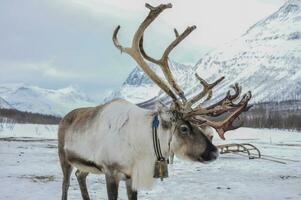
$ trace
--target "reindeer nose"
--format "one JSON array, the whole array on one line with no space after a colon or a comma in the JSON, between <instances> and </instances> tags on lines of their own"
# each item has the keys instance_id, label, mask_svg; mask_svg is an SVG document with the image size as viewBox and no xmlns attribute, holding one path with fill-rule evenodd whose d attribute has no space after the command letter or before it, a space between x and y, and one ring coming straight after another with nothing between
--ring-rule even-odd
<instances>
[{"instance_id":1,"label":"reindeer nose","mask_svg":"<svg viewBox=\"0 0 301 200\"><path fill-rule=\"evenodd\" d=\"M216 151L212 151L212 152L204 154L203 155L202 157L204 161L213 161L217 159L219 155L220 154Z\"/></svg>"},{"instance_id":2,"label":"reindeer nose","mask_svg":"<svg viewBox=\"0 0 301 200\"><path fill-rule=\"evenodd\" d=\"M219 155L218 149L213 145L209 145L204 153L203 152L202 159L205 161L213 161L217 159Z\"/></svg>"}]
</instances>

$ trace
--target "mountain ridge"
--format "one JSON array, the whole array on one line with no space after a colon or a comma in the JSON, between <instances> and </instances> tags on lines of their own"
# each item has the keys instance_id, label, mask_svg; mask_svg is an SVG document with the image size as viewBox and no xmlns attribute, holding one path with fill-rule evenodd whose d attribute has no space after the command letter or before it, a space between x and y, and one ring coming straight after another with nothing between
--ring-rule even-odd
<instances>
[{"instance_id":1,"label":"mountain ridge","mask_svg":"<svg viewBox=\"0 0 301 200\"><path fill-rule=\"evenodd\" d=\"M122 85L118 90L114 92L105 99L106 102L114 98L123 98L130 101L134 103L139 103L150 99L156 96L159 98L164 95L164 94L157 85L155 85L143 71L137 66L136 66L129 75ZM169 62L171 70L177 82L181 85L185 85L184 90L191 86L189 85L193 84L195 85L197 81L194 74L193 66L178 63L170 60ZM150 63L150 67L155 71L158 76L165 80L163 73L160 68L160 67Z\"/></svg>"},{"instance_id":2,"label":"mountain ridge","mask_svg":"<svg viewBox=\"0 0 301 200\"><path fill-rule=\"evenodd\" d=\"M21 83L15 84L0 84L0 97L10 104L10 106L18 110L22 111L26 111L35 113L48 114L58 116L62 116L74 108L88 106L96 105L95 101L89 98L84 94L80 92L75 88L71 86L65 88L54 90L56 89L47 89L29 85Z\"/></svg>"},{"instance_id":3,"label":"mountain ridge","mask_svg":"<svg viewBox=\"0 0 301 200\"><path fill-rule=\"evenodd\" d=\"M225 91L226 87L237 82L241 83L245 91L250 90L255 94L251 102L261 102L278 101L297 100L301 99L301 34L301 5L301 1L287 1L280 9L271 15L252 26L245 34L236 40L219 48L200 59L196 66L198 74L202 77L209 81L213 81L220 76L226 76L225 80L217 89L216 96L223 95L218 91Z\"/></svg>"}]
</instances>

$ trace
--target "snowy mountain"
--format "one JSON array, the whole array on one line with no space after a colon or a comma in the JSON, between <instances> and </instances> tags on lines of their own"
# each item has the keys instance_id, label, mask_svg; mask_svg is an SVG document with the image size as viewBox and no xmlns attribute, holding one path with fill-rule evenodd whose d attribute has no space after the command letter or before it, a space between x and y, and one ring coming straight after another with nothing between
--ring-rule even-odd
<instances>
[{"instance_id":1,"label":"snowy mountain","mask_svg":"<svg viewBox=\"0 0 301 200\"><path fill-rule=\"evenodd\" d=\"M189 96L200 91L200 86L195 79L193 74L196 72L210 83L223 75L227 78L215 89L213 96L215 98L220 98L224 96L230 85L236 82L240 83L243 87L243 91L251 90L253 94L252 102L267 102L272 101L277 102L291 100L301 100L301 0L290 0L283 5L278 11L249 28L241 37L205 55L193 68L179 64L173 62L171 67L175 77L178 81L180 86L184 88L186 95ZM119 97L125 98L135 103L150 99L158 95L159 89L146 76L139 68L135 68L120 89L108 98ZM159 98L165 102L166 98L162 93ZM159 68L152 66L156 72L160 72ZM157 99L153 99L147 104L151 104Z\"/></svg>"},{"instance_id":2,"label":"snowy mountain","mask_svg":"<svg viewBox=\"0 0 301 200\"><path fill-rule=\"evenodd\" d=\"M301 0L292 0L285 3L278 11L266 18L260 21L253 26L241 37L204 56L196 65L198 74L207 80L212 81L221 76L225 76L226 78L221 87L226 87L236 82L241 83L245 91L250 89L253 93L253 102L259 102L297 100L301 99ZM225 91L226 88L217 91L216 95L221 95L218 91Z\"/></svg>"},{"instance_id":3,"label":"snowy mountain","mask_svg":"<svg viewBox=\"0 0 301 200\"><path fill-rule=\"evenodd\" d=\"M13 108L9 103L2 98L0 96L0 108L10 109Z\"/></svg>"},{"instance_id":4,"label":"snowy mountain","mask_svg":"<svg viewBox=\"0 0 301 200\"><path fill-rule=\"evenodd\" d=\"M107 98L106 97L105 102L114 98L123 98L128 100L134 103L139 103L150 99L154 97L162 95L160 92L160 88L152 82L142 70L137 66L130 74L119 90L118 90L113 93ZM191 85L196 85L196 80L194 74L195 73L192 66L177 63L170 60L170 67L178 83L182 86L184 86L184 89L188 90ZM160 67L152 64L150 64L151 68L161 77L164 77Z\"/></svg>"},{"instance_id":5,"label":"snowy mountain","mask_svg":"<svg viewBox=\"0 0 301 200\"><path fill-rule=\"evenodd\" d=\"M0 87L0 97L11 106L21 111L26 111L45 114L50 114L60 116L62 116L71 110L78 107L97 105L94 101L90 99L84 94L71 87L56 90L50 89L46 89L34 86L24 85L26 84L2 84Z\"/></svg>"}]
</instances>

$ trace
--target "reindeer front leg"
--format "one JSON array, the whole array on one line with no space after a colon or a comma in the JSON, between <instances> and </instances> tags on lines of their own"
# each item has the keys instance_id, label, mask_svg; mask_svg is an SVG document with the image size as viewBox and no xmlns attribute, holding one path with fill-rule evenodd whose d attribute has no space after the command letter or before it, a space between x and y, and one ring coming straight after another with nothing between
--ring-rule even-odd
<instances>
[{"instance_id":1,"label":"reindeer front leg","mask_svg":"<svg viewBox=\"0 0 301 200\"><path fill-rule=\"evenodd\" d=\"M133 190L132 187L132 179L128 179L127 181L126 179L126 186L128 198L128 200L137 200L137 191Z\"/></svg>"},{"instance_id":2,"label":"reindeer front leg","mask_svg":"<svg viewBox=\"0 0 301 200\"><path fill-rule=\"evenodd\" d=\"M119 179L118 178L108 174L105 175L106 179L106 184L107 188L108 200L117 200L118 196Z\"/></svg>"}]
</instances>

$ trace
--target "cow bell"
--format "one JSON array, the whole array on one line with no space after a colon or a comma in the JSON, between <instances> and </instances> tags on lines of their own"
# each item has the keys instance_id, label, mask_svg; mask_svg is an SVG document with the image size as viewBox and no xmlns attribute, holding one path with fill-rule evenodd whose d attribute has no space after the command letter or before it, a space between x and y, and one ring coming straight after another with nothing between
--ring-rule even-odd
<instances>
[{"instance_id":1,"label":"cow bell","mask_svg":"<svg viewBox=\"0 0 301 200\"><path fill-rule=\"evenodd\" d=\"M156 178L160 178L162 182L163 180L163 178L167 178L168 176L168 164L166 160L165 159L161 160L158 160L155 162L154 175L153 177Z\"/></svg>"}]
</instances>

